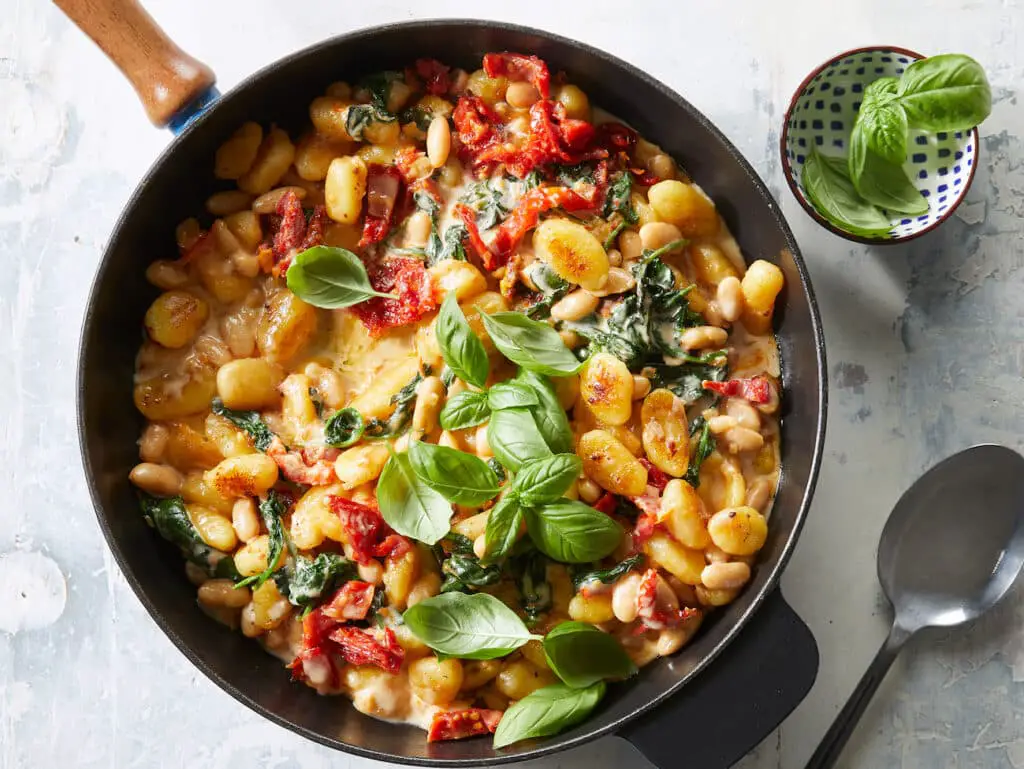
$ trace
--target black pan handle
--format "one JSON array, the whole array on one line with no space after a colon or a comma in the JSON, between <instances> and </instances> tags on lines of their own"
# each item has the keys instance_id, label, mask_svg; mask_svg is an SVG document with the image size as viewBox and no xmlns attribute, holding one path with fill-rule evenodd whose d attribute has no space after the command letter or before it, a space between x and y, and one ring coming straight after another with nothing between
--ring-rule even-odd
<instances>
[{"instance_id":1,"label":"black pan handle","mask_svg":"<svg viewBox=\"0 0 1024 769\"><path fill-rule=\"evenodd\" d=\"M88 36L97 44L132 84L150 119L156 125L162 127L170 123L177 114L208 92L216 80L211 69L182 50L170 39L136 0L54 0L55 4Z\"/></svg>"},{"instance_id":2,"label":"black pan handle","mask_svg":"<svg viewBox=\"0 0 1024 769\"><path fill-rule=\"evenodd\" d=\"M659 769L675 769L683 765L711 769L729 767L749 752L780 724L806 695L816 678L819 660L817 645L809 629L777 591L770 594L740 634L714 662L675 696L649 714L629 724L619 733Z\"/></svg>"}]
</instances>

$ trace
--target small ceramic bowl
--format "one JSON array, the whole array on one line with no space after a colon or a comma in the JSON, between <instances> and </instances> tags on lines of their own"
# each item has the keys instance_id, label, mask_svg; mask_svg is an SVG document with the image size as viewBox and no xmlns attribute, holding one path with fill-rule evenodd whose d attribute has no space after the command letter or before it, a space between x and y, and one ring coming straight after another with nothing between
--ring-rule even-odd
<instances>
[{"instance_id":1,"label":"small ceramic bowl","mask_svg":"<svg viewBox=\"0 0 1024 769\"><path fill-rule=\"evenodd\" d=\"M802 181L803 164L812 146L821 154L846 157L848 141L865 88L876 79L887 76L899 77L910 63L925 56L906 49L888 46L854 49L840 54L812 71L797 89L787 110L780 143L784 173L792 192L803 207L819 224L846 239L867 244L890 244L910 240L934 229L950 216L965 196L977 168L978 130L933 133L911 130L908 137L908 156L904 169L916 188L929 200L929 212L915 217L888 211L893 226L887 236L871 238L846 232L819 214L806 196Z\"/></svg>"}]
</instances>

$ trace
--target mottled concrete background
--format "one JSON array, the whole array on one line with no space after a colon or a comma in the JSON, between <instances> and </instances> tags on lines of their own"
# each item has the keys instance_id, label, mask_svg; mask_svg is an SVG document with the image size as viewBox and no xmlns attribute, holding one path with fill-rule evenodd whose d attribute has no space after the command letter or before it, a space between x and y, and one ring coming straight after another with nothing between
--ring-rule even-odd
<instances>
[{"instance_id":1,"label":"mottled concrete background","mask_svg":"<svg viewBox=\"0 0 1024 769\"><path fill-rule=\"evenodd\" d=\"M214 66L224 87L285 53L350 28L420 16L490 16L548 28L606 49L647 70L685 95L716 122L760 171L786 210L811 269L828 337L832 398L826 460L810 520L783 585L788 598L814 629L823 655L819 680L803 706L742 765L746 769L799 768L882 640L888 617L873 574L876 538L892 503L922 468L978 440L1021 446L1022 299L1019 270L1024 262L1021 135L1024 119L1016 85L1024 78L1024 8L1011 0L864 0L854 3L675 2L561 4L532 0L488 6L445 0L433 4L153 0L146 5L184 47ZM370 766L370 762L326 751L256 717L200 676L156 629L117 572L100 538L87 498L75 440L73 385L76 347L87 288L111 225L134 185L170 136L149 128L131 92L107 62L47 2L0 0L0 425L0 747L0 767L158 767L282 769ZM904 247L875 249L853 246L818 229L795 204L782 179L776 144L784 104L807 71L841 49L887 42L926 52L964 51L986 64L997 96L993 114L982 130L982 159L968 202L942 230ZM847 752L846 767L1024 767L1024 653L1019 596L970 631L919 639L897 665ZM643 764L627 744L611 738L534 766L598 769Z\"/></svg>"}]
</instances>

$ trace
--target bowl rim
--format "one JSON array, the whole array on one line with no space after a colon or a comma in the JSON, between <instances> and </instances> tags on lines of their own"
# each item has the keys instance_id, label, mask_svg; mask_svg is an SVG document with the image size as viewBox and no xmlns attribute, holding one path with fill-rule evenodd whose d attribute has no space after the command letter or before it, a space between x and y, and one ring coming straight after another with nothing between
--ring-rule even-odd
<instances>
[{"instance_id":1,"label":"bowl rim","mask_svg":"<svg viewBox=\"0 0 1024 769\"><path fill-rule=\"evenodd\" d=\"M874 51L888 51L912 57L920 61L928 56L900 46L872 45L847 50L832 56L810 71L794 91L785 112L779 145L783 174L794 197L808 215L820 225L844 239L866 245L893 245L909 242L934 230L944 223L956 210L964 200L973 182L978 165L977 158L980 147L980 136L977 125L969 131L973 136L975 161L960 194L948 209L931 224L921 230L908 235L889 238L865 237L842 230L820 214L801 191L795 180L795 174L786 151L789 132L790 117L805 89L815 77L835 62L848 56Z\"/></svg>"},{"instance_id":2,"label":"bowl rim","mask_svg":"<svg viewBox=\"0 0 1024 769\"><path fill-rule=\"evenodd\" d=\"M92 279L80 333L76 365L76 422L80 454L92 507L107 547L130 588L158 628L193 666L222 691L257 715L310 741L347 754L394 764L439 767L473 767L515 763L545 757L612 735L677 694L728 647L775 590L793 554L807 520L824 459L824 445L828 415L828 378L824 331L818 303L807 266L795 236L779 204L760 175L720 128L680 93L646 71L604 49L542 27L484 18L457 16L438 16L415 20L392 21L357 27L324 38L274 58L243 76L200 113L158 153L119 212ZM486 26L495 30L530 34L583 51L617 67L662 92L687 111L722 144L747 177L782 232L799 278L799 288L807 299L814 358L812 365L819 375L816 385L809 388L819 401L810 436L810 460L792 529L770 569L769 576L760 588L748 588L752 595L750 603L708 652L676 682L624 716L570 737L562 734L544 738L544 742L521 751L474 759L419 757L384 752L324 736L290 720L258 702L230 682L186 644L166 616L158 610L129 567L117 537L111 532L87 441L86 412L86 361L91 327L96 321L96 296L111 267L109 255L142 192L187 137L201 131L216 110L255 85L274 70L346 42L392 30L441 26Z\"/></svg>"}]
</instances>

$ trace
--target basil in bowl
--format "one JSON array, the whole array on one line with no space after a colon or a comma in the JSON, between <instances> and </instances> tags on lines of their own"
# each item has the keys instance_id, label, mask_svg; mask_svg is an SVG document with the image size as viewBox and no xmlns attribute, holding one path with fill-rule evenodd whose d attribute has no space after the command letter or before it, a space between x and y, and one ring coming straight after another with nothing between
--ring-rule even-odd
<instances>
[{"instance_id":1,"label":"basil in bowl","mask_svg":"<svg viewBox=\"0 0 1024 769\"><path fill-rule=\"evenodd\" d=\"M784 172L791 190L808 214L829 230L849 240L871 244L889 244L908 240L936 228L952 213L966 195L978 163L978 125L990 114L991 92L982 66L963 54L945 54L929 57L897 47L869 47L843 52L812 71L796 91L787 110L780 142Z\"/></svg>"}]
</instances>

